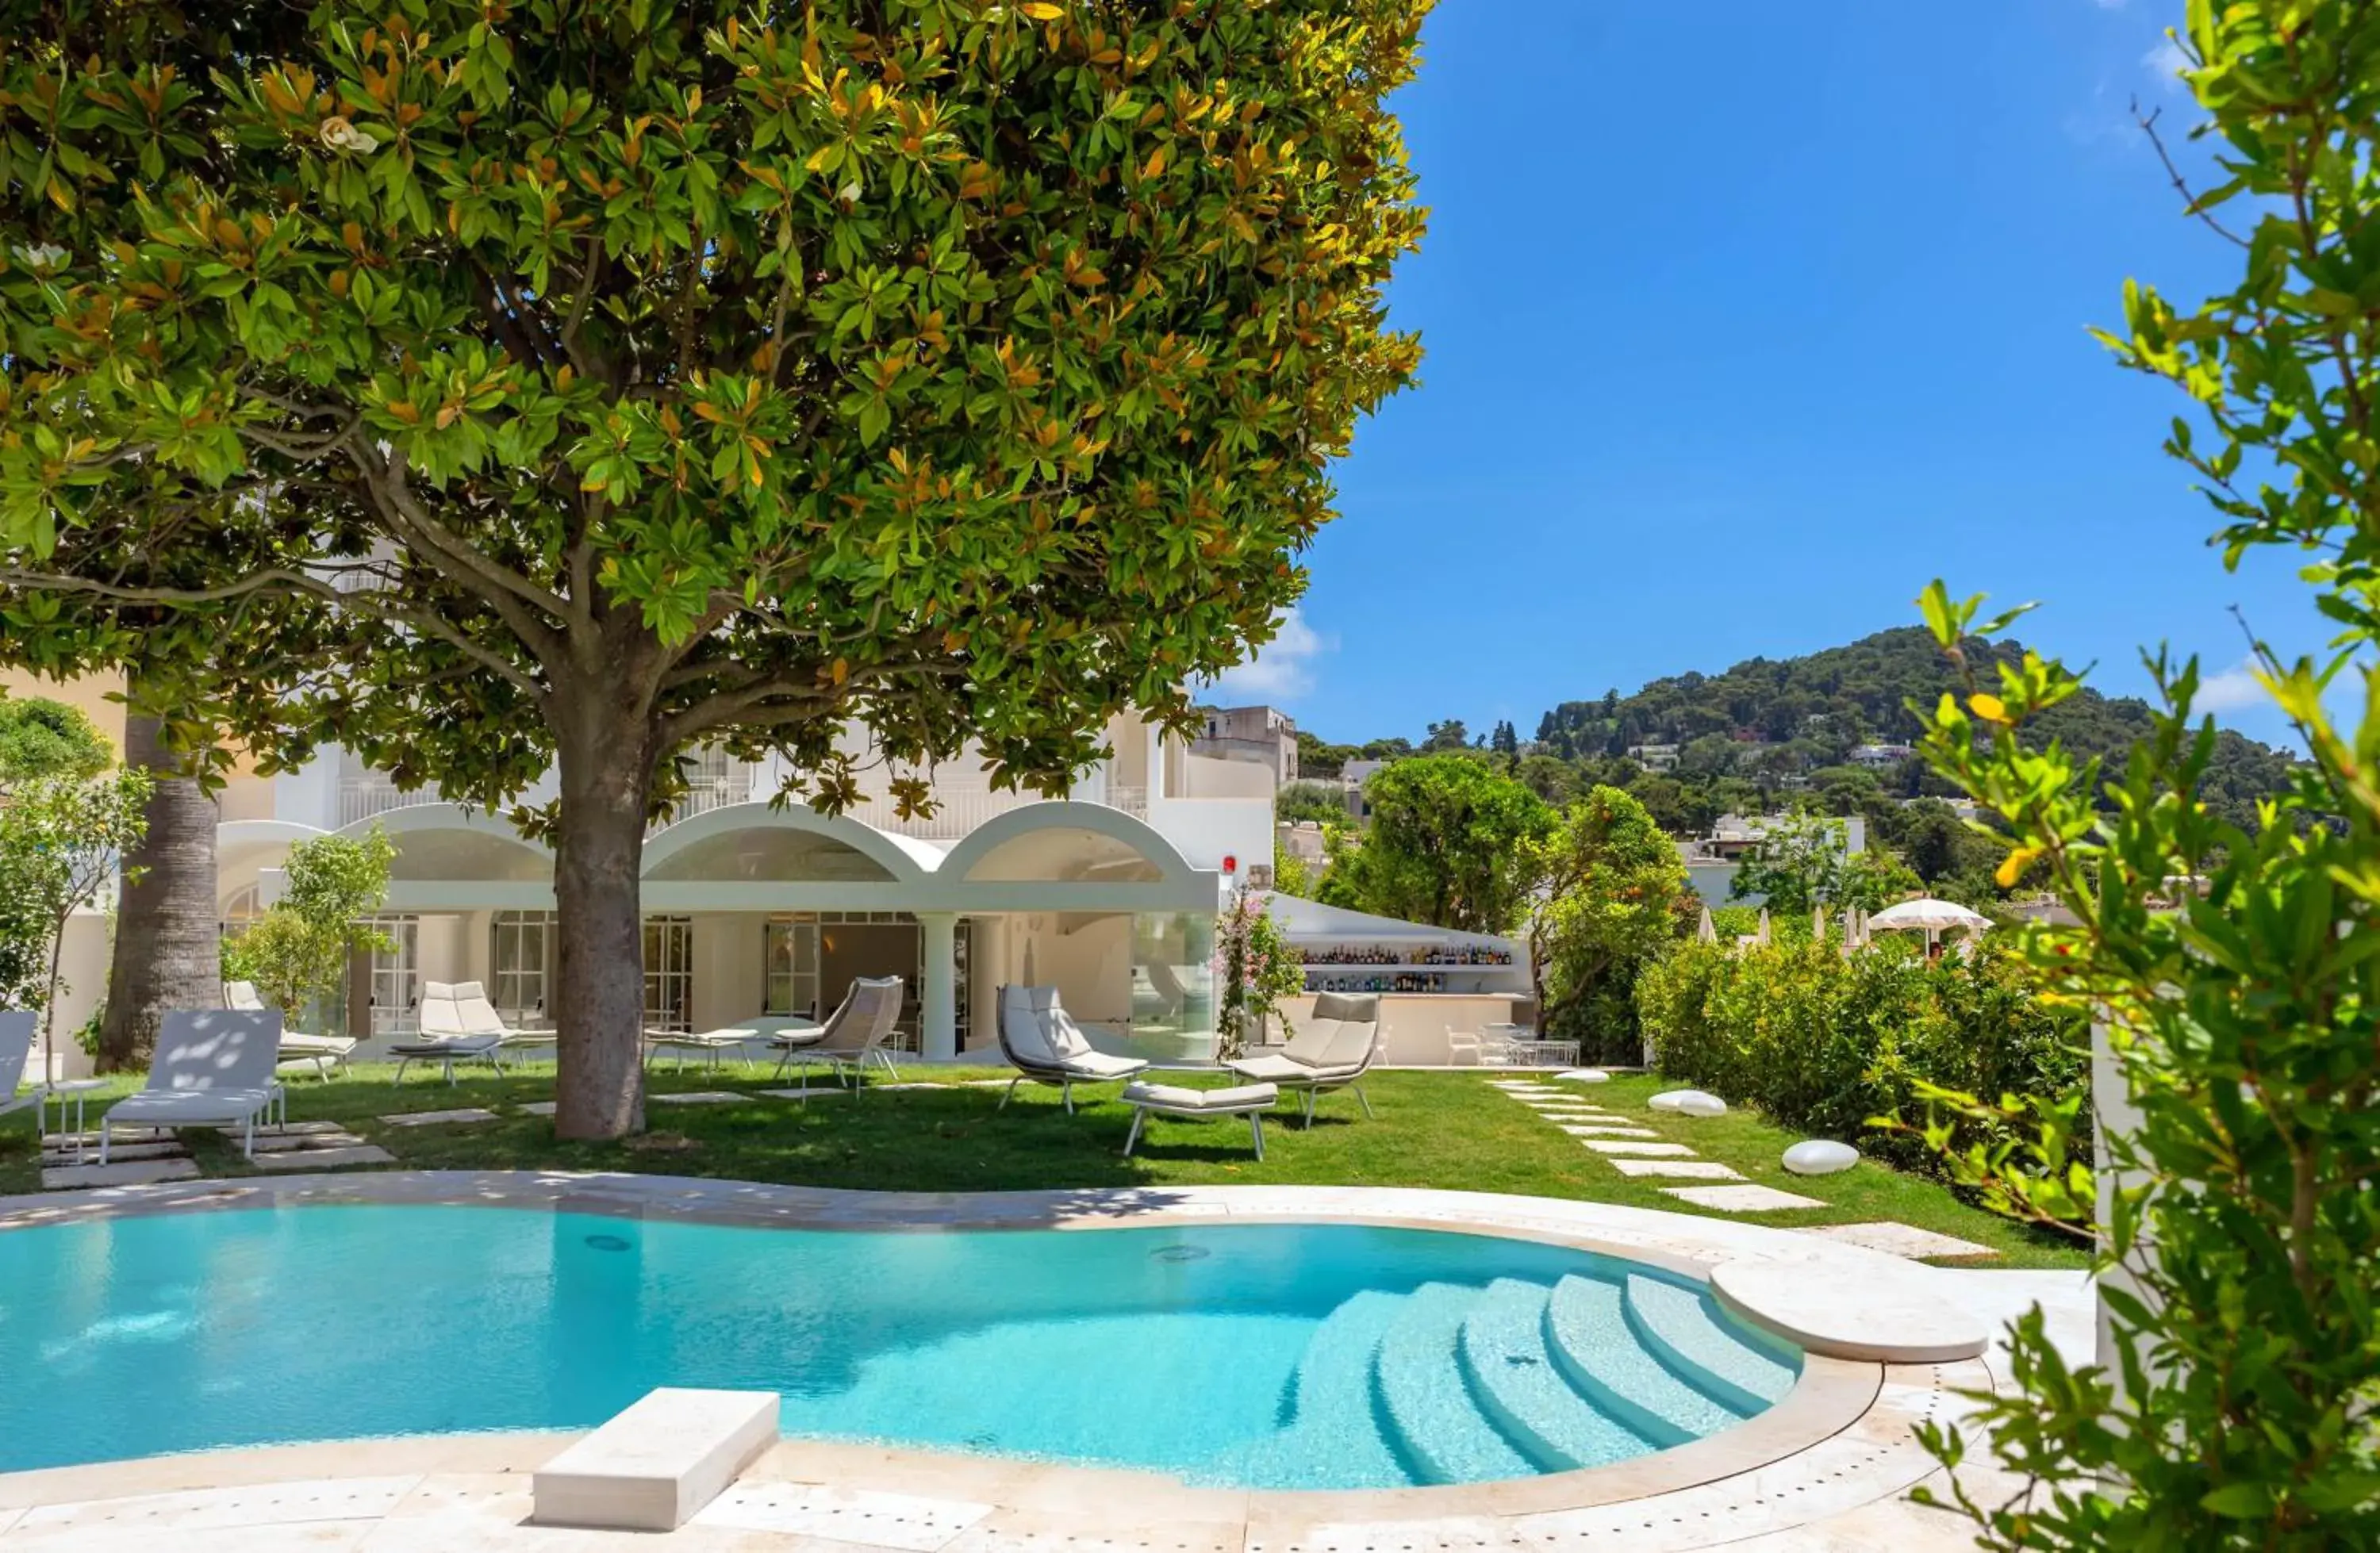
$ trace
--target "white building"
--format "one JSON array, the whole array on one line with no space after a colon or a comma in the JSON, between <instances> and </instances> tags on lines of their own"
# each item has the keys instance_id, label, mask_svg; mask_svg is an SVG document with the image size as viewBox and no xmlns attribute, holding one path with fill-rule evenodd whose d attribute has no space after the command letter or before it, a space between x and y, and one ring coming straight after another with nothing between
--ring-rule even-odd
<instances>
[{"instance_id":1,"label":"white building","mask_svg":"<svg viewBox=\"0 0 2380 1553\"><path fill-rule=\"evenodd\" d=\"M880 768L863 802L841 817L771 803L783 771L710 758L679 811L647 835L642 878L646 1024L656 1028L713 1029L768 1014L824 1014L856 976L900 974L907 983L900 1042L931 1060L994 1047L995 988L1013 981L1056 984L1067 1007L1105 1045L1173 1054L1180 1036L1212 1030L1210 961L1215 912L1231 887L1272 855L1274 770L1263 764L1203 757L1135 716L1120 716L1107 729L1111 755L1080 776L1063 800L992 790L980 765L957 762L932 772L937 812L924 819L897 816ZM277 898L290 847L311 837L383 826L397 850L382 927L394 948L358 959L346 997L346 1030L374 1045L411 1029L424 981L482 980L499 1009L523 1023L541 1023L552 1010L557 952L552 852L500 819L445 802L436 791L404 792L335 747L293 774L235 776L223 794L218 851L220 916L231 932ZM105 920L91 912L67 945L73 990L57 1010L61 1033L78 1028L105 984Z\"/></svg>"},{"instance_id":2,"label":"white building","mask_svg":"<svg viewBox=\"0 0 2380 1553\"><path fill-rule=\"evenodd\" d=\"M1204 731L1189 744L1189 752L1196 757L1247 761L1270 768L1279 785L1297 782L1300 772L1296 726L1287 714L1268 705L1227 709L1199 708Z\"/></svg>"}]
</instances>

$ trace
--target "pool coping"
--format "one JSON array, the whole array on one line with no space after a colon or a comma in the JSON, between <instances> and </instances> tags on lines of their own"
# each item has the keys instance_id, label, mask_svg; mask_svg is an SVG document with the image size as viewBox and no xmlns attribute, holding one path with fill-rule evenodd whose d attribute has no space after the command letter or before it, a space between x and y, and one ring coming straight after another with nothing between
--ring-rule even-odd
<instances>
[{"instance_id":1,"label":"pool coping","mask_svg":"<svg viewBox=\"0 0 2380 1553\"><path fill-rule=\"evenodd\" d=\"M1887 1327L1895 1305L1925 1306L1932 1269L1872 1252L1761 1226L1578 1201L1405 1188L1214 1186L974 1194L872 1193L626 1172L387 1171L193 1182L0 1199L0 1231L146 1215L331 1204L478 1206L589 1212L630 1218L804 1229L898 1231L1148 1228L1184 1223L1339 1223L1500 1235L1632 1259L1699 1281L1730 1260L1779 1264L1876 1304ZM1750 1504L1780 1529L1805 1523L1823 1507L1895 1497L1937 1469L1912 1427L1960 1409L1959 1391L1990 1389L1990 1372L1977 1360L1908 1365L1806 1353L1802 1380L1779 1402L1743 1424L1694 1442L1609 1465L1493 1483L1369 1490L1259 1490L1199 1487L1166 1474L806 1439L785 1440L745 1481L799 1483L820 1477L842 1491L913 1494L999 1469L1001 1515L1050 1516L1129 1484L1118 1509L1164 1509L1157 1523L1238 1523L1255 1549L1260 1526L1297 1543L1301 1528L1366 1526L1385 1540L1395 1524L1440 1526L1487 1516L1508 1535L1539 1546L1581 1538L1624 1507L1631 1529L1711 1516L1714 1498L1733 1516ZM197 1482L216 1483L230 1464L346 1446L366 1461L411 1457L415 1439L266 1447L0 1474L0 1508L52 1502L140 1466L140 1478L170 1483L191 1476L172 1463L198 1463Z\"/></svg>"}]
</instances>

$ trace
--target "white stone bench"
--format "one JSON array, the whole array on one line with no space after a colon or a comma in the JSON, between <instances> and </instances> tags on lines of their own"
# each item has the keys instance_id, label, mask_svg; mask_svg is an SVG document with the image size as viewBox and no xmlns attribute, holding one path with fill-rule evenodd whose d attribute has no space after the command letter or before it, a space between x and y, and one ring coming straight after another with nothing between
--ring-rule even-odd
<instances>
[{"instance_id":1,"label":"white stone bench","mask_svg":"<svg viewBox=\"0 0 2380 1553\"><path fill-rule=\"evenodd\" d=\"M608 1529L674 1531L703 1508L779 1438L779 1395L773 1392L659 1388L562 1452L533 1474L533 1518L538 1523Z\"/></svg>"},{"instance_id":2,"label":"white stone bench","mask_svg":"<svg viewBox=\"0 0 2380 1553\"><path fill-rule=\"evenodd\" d=\"M1261 1113L1278 1102L1279 1089L1273 1083L1260 1083L1223 1088L1201 1089L1159 1084L1135 1083L1127 1086L1122 1098L1135 1112L1123 1154L1131 1156L1148 1113L1184 1118L1208 1118L1245 1114L1249 1120L1256 1158L1261 1162L1264 1157Z\"/></svg>"}]
</instances>

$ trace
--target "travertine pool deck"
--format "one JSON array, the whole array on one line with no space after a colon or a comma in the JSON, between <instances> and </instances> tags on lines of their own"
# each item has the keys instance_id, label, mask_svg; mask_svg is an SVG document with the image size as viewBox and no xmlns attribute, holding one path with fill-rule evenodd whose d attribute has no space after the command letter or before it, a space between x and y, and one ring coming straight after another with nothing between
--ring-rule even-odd
<instances>
[{"instance_id":1,"label":"travertine pool deck","mask_svg":"<svg viewBox=\"0 0 2380 1553\"><path fill-rule=\"evenodd\" d=\"M1909 1487L1940 1474L1911 1432L1918 1422L1953 1419L1963 1406L1955 1391L1992 1385L1991 1357L1900 1365L1813 1355L1787 1400L1745 1425L1693 1444L1607 1467L1491 1484L1361 1492L1247 1491L1191 1486L1162 1475L822 1441L788 1440L773 1448L689 1525L673 1534L598 1533L528 1525L531 1474L577 1434L449 1436L242 1450L0 1475L0 1547L273 1553L279 1550L679 1549L832 1553L837 1549L900 1549L906 1553L1474 1553L1485 1549L1890 1549L1894 1553L1973 1546L1962 1522L1905 1502ZM0 1199L0 1231L98 1217L343 1202L478 1204L795 1227L866 1229L1051 1228L1086 1231L1180 1220L1356 1222L1502 1234L1615 1253L1689 1273L1757 1263L1761 1284L1830 1291L1873 1317L1857 1325L1863 1344L1889 1346L1897 1310L1937 1339L1946 1328L1987 1331L2038 1302L2064 1340L2088 1350L2089 1303L2080 1275L1956 1272L1772 1228L1590 1203L1440 1191L1245 1186L980 1194L869 1194L665 1177L532 1172L398 1172L194 1183Z\"/></svg>"}]
</instances>

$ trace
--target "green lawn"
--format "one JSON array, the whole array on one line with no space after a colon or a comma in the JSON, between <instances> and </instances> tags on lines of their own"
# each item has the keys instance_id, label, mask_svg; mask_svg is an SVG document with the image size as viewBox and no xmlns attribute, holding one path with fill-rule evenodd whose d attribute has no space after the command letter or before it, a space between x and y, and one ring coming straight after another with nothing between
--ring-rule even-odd
<instances>
[{"instance_id":1,"label":"green lawn","mask_svg":"<svg viewBox=\"0 0 2380 1553\"><path fill-rule=\"evenodd\" d=\"M395 1089L389 1068L367 1066L328 1084L291 1083L290 1120L333 1120L386 1148L408 1168L534 1168L641 1171L835 1187L947 1191L1249 1183L1420 1186L1525 1194L1697 1213L1648 1181L1628 1178L1475 1073L1378 1073L1366 1083L1378 1117L1366 1122L1352 1094L1327 1096L1310 1133L1286 1119L1267 1124L1268 1159L1254 1160L1245 1122L1152 1121L1134 1159L1119 1156L1130 1116L1110 1090L1069 1118L1053 1090L1022 1086L1006 1111L996 1113L1001 1090L962 1084L990 1075L985 1069L905 1070L905 1080L936 1079L936 1088L873 1091L860 1098L650 1108L649 1135L622 1144L560 1144L546 1119L519 1113L520 1104L552 1098L551 1069L447 1084L416 1075ZM1761 1182L1827 1201L1828 1208L1755 1216L1754 1222L1788 1227L1888 1219L1991 1245L2004 1254L1995 1267L2082 1266L2081 1253L1963 1205L1942 1184L1865 1163L1844 1174L1808 1182L1786 1175L1777 1159L1796 1137L1746 1113L1697 1121L1647 1110L1645 1103L1664 1083L1623 1076L1600 1086L1563 1086ZM0 1123L0 1194L39 1189L31 1125L14 1116ZM766 1068L655 1073L654 1092L769 1086ZM379 1116L464 1107L492 1109L501 1120L474 1126L390 1127ZM210 1176L250 1173L236 1148L210 1134L191 1134L193 1151Z\"/></svg>"}]
</instances>

